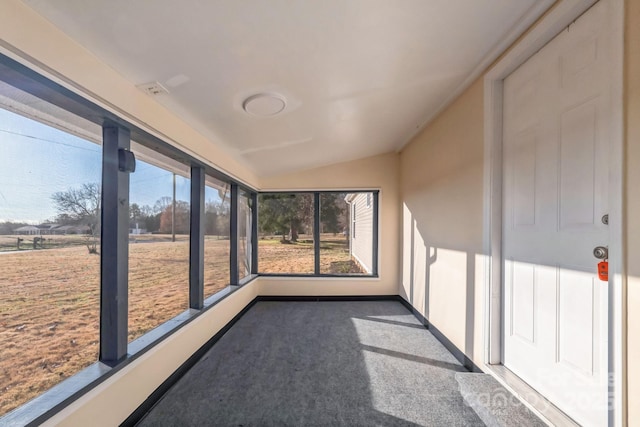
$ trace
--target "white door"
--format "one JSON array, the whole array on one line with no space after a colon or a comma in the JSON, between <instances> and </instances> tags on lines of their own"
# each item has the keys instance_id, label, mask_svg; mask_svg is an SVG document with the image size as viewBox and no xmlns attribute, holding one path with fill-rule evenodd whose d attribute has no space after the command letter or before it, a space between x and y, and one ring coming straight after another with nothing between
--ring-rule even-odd
<instances>
[{"instance_id":1,"label":"white door","mask_svg":"<svg viewBox=\"0 0 640 427\"><path fill-rule=\"evenodd\" d=\"M607 298L608 282L598 280L594 246L608 246L609 230L601 218L608 213L609 160L611 84L608 68L611 38L607 26L610 9L608 0L602 0L505 79L503 97L503 201L504 365L520 377L582 426L607 426L607 348Z\"/></svg>"}]
</instances>

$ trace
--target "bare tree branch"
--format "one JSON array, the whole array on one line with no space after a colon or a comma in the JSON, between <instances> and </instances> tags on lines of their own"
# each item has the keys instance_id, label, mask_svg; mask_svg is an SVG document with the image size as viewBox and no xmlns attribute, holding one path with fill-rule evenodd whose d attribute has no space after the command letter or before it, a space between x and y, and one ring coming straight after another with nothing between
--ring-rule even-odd
<instances>
[{"instance_id":1,"label":"bare tree branch","mask_svg":"<svg viewBox=\"0 0 640 427\"><path fill-rule=\"evenodd\" d=\"M97 253L97 237L99 233L100 221L101 197L101 189L99 185L95 183L85 183L79 188L71 188L66 191L54 193L51 197L59 213L59 218L66 221L70 221L78 225L85 225L89 227L91 234L87 244L90 253Z\"/></svg>"}]
</instances>

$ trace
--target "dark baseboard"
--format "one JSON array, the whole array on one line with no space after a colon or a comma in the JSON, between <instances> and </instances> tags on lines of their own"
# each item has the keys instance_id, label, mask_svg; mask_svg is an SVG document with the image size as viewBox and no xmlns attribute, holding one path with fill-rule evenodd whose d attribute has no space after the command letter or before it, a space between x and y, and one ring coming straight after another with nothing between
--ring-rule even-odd
<instances>
[{"instance_id":1,"label":"dark baseboard","mask_svg":"<svg viewBox=\"0 0 640 427\"><path fill-rule=\"evenodd\" d=\"M441 342L448 351L452 353L457 360L467 369L471 372L483 373L483 371L462 351L452 342L436 327L431 323L407 301L400 296L397 296L397 300L403 304L436 338Z\"/></svg>"},{"instance_id":2,"label":"dark baseboard","mask_svg":"<svg viewBox=\"0 0 640 427\"><path fill-rule=\"evenodd\" d=\"M369 295L367 296L259 296L255 299L258 301L280 301L285 302L290 301L309 302L332 301L334 302L339 301L397 301L398 295Z\"/></svg>"},{"instance_id":3,"label":"dark baseboard","mask_svg":"<svg viewBox=\"0 0 640 427\"><path fill-rule=\"evenodd\" d=\"M425 328L430 329L430 325L427 319L406 300L400 296L397 296L397 300L405 306L420 322Z\"/></svg>"},{"instance_id":4,"label":"dark baseboard","mask_svg":"<svg viewBox=\"0 0 640 427\"><path fill-rule=\"evenodd\" d=\"M230 321L192 355L157 388L120 426L123 427L129 427L134 426L141 421L148 412L157 404L173 385L187 373L239 319L259 301L256 297Z\"/></svg>"},{"instance_id":5,"label":"dark baseboard","mask_svg":"<svg viewBox=\"0 0 640 427\"><path fill-rule=\"evenodd\" d=\"M404 305L454 356L466 368L472 372L483 372L474 363L443 334L435 327L405 299L398 295L371 295L367 296L258 296L243 309L227 324L192 355L157 388L121 425L121 427L129 427L134 426L141 421L144 417L162 398L177 381L185 375L240 318L259 301L374 301L397 301Z\"/></svg>"},{"instance_id":6,"label":"dark baseboard","mask_svg":"<svg viewBox=\"0 0 640 427\"><path fill-rule=\"evenodd\" d=\"M441 332L432 324L430 324L429 330L445 347L448 351L452 353L457 360L467 369L471 372L482 373L484 372L465 354L459 349Z\"/></svg>"}]
</instances>

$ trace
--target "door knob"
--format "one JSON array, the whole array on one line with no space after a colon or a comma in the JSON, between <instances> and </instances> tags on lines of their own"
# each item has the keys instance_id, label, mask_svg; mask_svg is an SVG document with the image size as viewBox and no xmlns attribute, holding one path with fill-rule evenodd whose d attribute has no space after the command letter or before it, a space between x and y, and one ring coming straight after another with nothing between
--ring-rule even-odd
<instances>
[{"instance_id":1,"label":"door knob","mask_svg":"<svg viewBox=\"0 0 640 427\"><path fill-rule=\"evenodd\" d=\"M608 247L604 246L596 246L593 251L593 255L598 259L608 259Z\"/></svg>"}]
</instances>

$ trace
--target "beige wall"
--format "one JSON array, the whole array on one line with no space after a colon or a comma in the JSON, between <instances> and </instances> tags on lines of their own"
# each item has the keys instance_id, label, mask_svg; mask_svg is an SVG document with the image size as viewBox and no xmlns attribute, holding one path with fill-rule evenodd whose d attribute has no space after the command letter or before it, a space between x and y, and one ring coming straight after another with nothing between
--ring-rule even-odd
<instances>
[{"instance_id":1,"label":"beige wall","mask_svg":"<svg viewBox=\"0 0 640 427\"><path fill-rule=\"evenodd\" d=\"M483 117L484 118L482 77L467 90L401 152L402 246L400 294L406 298L454 343L479 365L483 365L484 292L482 272ZM628 425L640 425L640 309L640 194L640 68L640 0L626 0L625 47L625 169L626 258L628 273L627 349L628 371Z\"/></svg>"},{"instance_id":2,"label":"beige wall","mask_svg":"<svg viewBox=\"0 0 640 427\"><path fill-rule=\"evenodd\" d=\"M482 251L483 179L483 81L478 80L401 152L401 194L403 206L402 267L400 294L406 298L461 350L478 363L482 360L482 304L484 297L481 287L477 286L476 277L482 269L482 260L478 259Z\"/></svg>"},{"instance_id":3,"label":"beige wall","mask_svg":"<svg viewBox=\"0 0 640 427\"><path fill-rule=\"evenodd\" d=\"M379 278L328 279L298 278L287 279L260 277L260 295L397 295L399 247L399 155L392 153L360 160L333 165L295 173L269 177L262 180L262 190L337 190L380 189L379 226Z\"/></svg>"},{"instance_id":4,"label":"beige wall","mask_svg":"<svg viewBox=\"0 0 640 427\"><path fill-rule=\"evenodd\" d=\"M254 174L214 144L141 91L70 38L18 0L1 0L0 5L0 52L22 62L29 58L28 66L77 92L82 92L83 96L91 95L93 101L158 136L211 165L250 185L257 186L259 181Z\"/></svg>"},{"instance_id":5,"label":"beige wall","mask_svg":"<svg viewBox=\"0 0 640 427\"><path fill-rule=\"evenodd\" d=\"M627 254L628 284L627 282L628 302L627 312L628 338L628 406L629 426L640 425L640 1L634 0L626 0L625 55L625 86L626 102L625 106L626 150L626 184Z\"/></svg>"}]
</instances>

